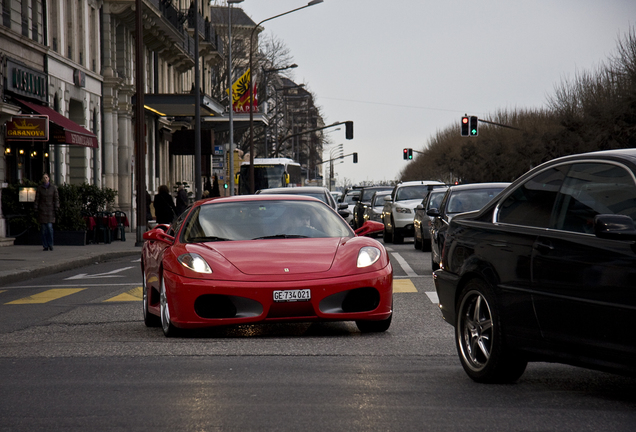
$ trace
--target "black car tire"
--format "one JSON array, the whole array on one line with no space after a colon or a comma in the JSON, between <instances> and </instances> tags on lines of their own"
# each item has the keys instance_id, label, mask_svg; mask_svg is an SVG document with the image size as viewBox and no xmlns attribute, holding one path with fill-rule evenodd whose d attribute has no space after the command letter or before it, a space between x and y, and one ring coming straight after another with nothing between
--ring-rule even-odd
<instances>
[{"instance_id":1,"label":"black car tire","mask_svg":"<svg viewBox=\"0 0 636 432\"><path fill-rule=\"evenodd\" d=\"M389 244L393 242L393 234L387 230L387 226L388 225L384 224L383 237L383 241L385 244Z\"/></svg>"},{"instance_id":2,"label":"black car tire","mask_svg":"<svg viewBox=\"0 0 636 432\"><path fill-rule=\"evenodd\" d=\"M463 367L468 376L476 382L485 383L510 383L516 381L525 371L527 364L527 360L506 345L504 333L505 329L493 289L481 279L472 279L466 285L460 294L457 306L457 314L455 326L455 337L458 354Z\"/></svg>"},{"instance_id":3,"label":"black car tire","mask_svg":"<svg viewBox=\"0 0 636 432\"><path fill-rule=\"evenodd\" d=\"M355 321L356 325L360 331L360 332L365 333L373 333L382 332L386 331L390 327L392 319L392 314L388 319L377 321L365 321L361 320Z\"/></svg>"},{"instance_id":4,"label":"black car tire","mask_svg":"<svg viewBox=\"0 0 636 432\"><path fill-rule=\"evenodd\" d=\"M165 285L165 279L162 275L161 283L160 298L161 320L161 324L163 332L166 337L172 337L177 336L178 330L172 323L170 319L169 307L166 288Z\"/></svg>"},{"instance_id":5,"label":"black car tire","mask_svg":"<svg viewBox=\"0 0 636 432\"><path fill-rule=\"evenodd\" d=\"M422 248L423 239L418 239L418 236L416 235L414 235L414 248L418 250L421 250Z\"/></svg>"},{"instance_id":6,"label":"black car tire","mask_svg":"<svg viewBox=\"0 0 636 432\"><path fill-rule=\"evenodd\" d=\"M398 244L402 244L404 241L404 237L400 230L396 228L393 218L391 218L392 225L393 229L393 237L392 239L393 243Z\"/></svg>"},{"instance_id":7,"label":"black car tire","mask_svg":"<svg viewBox=\"0 0 636 432\"><path fill-rule=\"evenodd\" d=\"M161 318L149 312L148 308L149 304L150 294L148 290L145 272L142 268L142 284L143 282L142 291L143 289L142 298L143 314L144 324L148 327L159 327L161 324Z\"/></svg>"},{"instance_id":8,"label":"black car tire","mask_svg":"<svg viewBox=\"0 0 636 432\"><path fill-rule=\"evenodd\" d=\"M438 263L434 260L434 254L431 250L431 268L433 272L439 269L440 269L440 267Z\"/></svg>"}]
</instances>

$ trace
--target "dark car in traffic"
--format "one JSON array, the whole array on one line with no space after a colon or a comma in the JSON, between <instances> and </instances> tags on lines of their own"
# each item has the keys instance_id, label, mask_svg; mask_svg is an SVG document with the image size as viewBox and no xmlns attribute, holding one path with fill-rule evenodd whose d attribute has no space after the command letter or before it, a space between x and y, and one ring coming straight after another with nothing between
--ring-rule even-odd
<instances>
[{"instance_id":1,"label":"dark car in traffic","mask_svg":"<svg viewBox=\"0 0 636 432\"><path fill-rule=\"evenodd\" d=\"M423 251L430 251L430 231L433 218L427 215L427 210L434 208L438 208L448 188L449 187L444 185L433 189L422 201L422 203L416 206L413 224L414 224L414 247Z\"/></svg>"},{"instance_id":2,"label":"dark car in traffic","mask_svg":"<svg viewBox=\"0 0 636 432\"><path fill-rule=\"evenodd\" d=\"M447 190L437 208L429 208L426 213L431 218L430 237L431 263L433 271L439 268L440 257L448 225L453 216L461 213L479 210L511 183L496 182L494 183L480 183L464 184L452 186Z\"/></svg>"},{"instance_id":3,"label":"dark car in traffic","mask_svg":"<svg viewBox=\"0 0 636 432\"><path fill-rule=\"evenodd\" d=\"M354 207L353 214L353 225L354 229L361 227L364 222L363 216L366 209L370 204L374 193L377 191L389 191L393 190L393 186L366 186L360 189L360 194L358 198Z\"/></svg>"},{"instance_id":4,"label":"dark car in traffic","mask_svg":"<svg viewBox=\"0 0 636 432\"><path fill-rule=\"evenodd\" d=\"M636 321L636 148L588 153L563 157L540 165L522 176L480 211L454 216L448 228L439 270L433 273L443 319L455 327L455 340L459 358L466 373L476 382L513 382L523 374L528 361L552 361L632 375L636 374L636 339L633 332Z\"/></svg>"}]
</instances>

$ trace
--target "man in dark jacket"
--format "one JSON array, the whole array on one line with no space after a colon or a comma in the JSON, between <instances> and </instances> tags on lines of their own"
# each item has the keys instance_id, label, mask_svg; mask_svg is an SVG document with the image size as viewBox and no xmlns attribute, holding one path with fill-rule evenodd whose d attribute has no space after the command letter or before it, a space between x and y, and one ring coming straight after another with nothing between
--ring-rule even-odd
<instances>
[{"instance_id":1,"label":"man in dark jacket","mask_svg":"<svg viewBox=\"0 0 636 432\"><path fill-rule=\"evenodd\" d=\"M50 182L49 174L44 173L42 180L42 184L39 185L36 191L36 195L34 204L34 208L37 215L38 222L41 226L41 234L43 249L45 251L53 251L53 225L56 221L55 216L57 210L58 212L60 205L57 187Z\"/></svg>"},{"instance_id":2,"label":"man in dark jacket","mask_svg":"<svg viewBox=\"0 0 636 432\"><path fill-rule=\"evenodd\" d=\"M181 215L188 205L188 196L183 184L182 184L178 186L178 190L176 200L176 212L177 216Z\"/></svg>"},{"instance_id":3,"label":"man in dark jacket","mask_svg":"<svg viewBox=\"0 0 636 432\"><path fill-rule=\"evenodd\" d=\"M171 224L176 216L176 208L172 197L167 186L165 185L161 185L158 190L159 193L154 197L154 204L156 220L157 224Z\"/></svg>"}]
</instances>

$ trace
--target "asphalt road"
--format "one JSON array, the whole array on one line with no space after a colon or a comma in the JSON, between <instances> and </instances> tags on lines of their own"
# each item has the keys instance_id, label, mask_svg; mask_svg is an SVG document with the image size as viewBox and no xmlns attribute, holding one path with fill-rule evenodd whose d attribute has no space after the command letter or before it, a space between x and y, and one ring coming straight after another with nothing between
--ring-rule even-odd
<instances>
[{"instance_id":1,"label":"asphalt road","mask_svg":"<svg viewBox=\"0 0 636 432\"><path fill-rule=\"evenodd\" d=\"M456 355L451 326L444 323L438 310L430 270L430 254L415 250L407 238L407 244L390 246L395 273L395 313L391 328L384 334L360 334L353 323L259 325L192 332L179 339L166 339L159 328L146 328L141 320L139 262L129 257L0 288L0 431L32 430L61 431L75 430L294 431L420 431L424 430L519 431L636 431L636 380L575 367L533 362L517 384L509 385L478 385L464 374Z\"/></svg>"}]
</instances>

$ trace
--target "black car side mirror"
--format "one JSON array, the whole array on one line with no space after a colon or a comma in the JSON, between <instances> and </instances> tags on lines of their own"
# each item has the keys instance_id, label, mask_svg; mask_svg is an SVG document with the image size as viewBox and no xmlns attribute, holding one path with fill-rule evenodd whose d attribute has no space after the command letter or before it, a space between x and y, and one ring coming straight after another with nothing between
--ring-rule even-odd
<instances>
[{"instance_id":1,"label":"black car side mirror","mask_svg":"<svg viewBox=\"0 0 636 432\"><path fill-rule=\"evenodd\" d=\"M595 216L594 221L594 231L596 236L600 238L607 239L632 241L636 241L636 228L633 220L630 216L611 214L600 214Z\"/></svg>"},{"instance_id":2,"label":"black car side mirror","mask_svg":"<svg viewBox=\"0 0 636 432\"><path fill-rule=\"evenodd\" d=\"M432 208L428 210L427 209L426 213L428 216L435 217L439 217L440 215L440 213L438 209L436 208Z\"/></svg>"}]
</instances>

